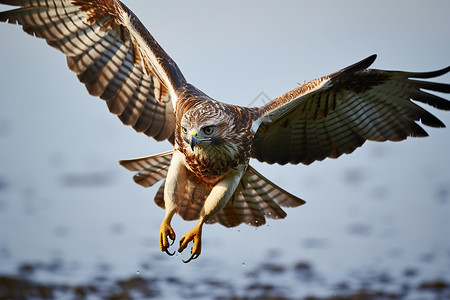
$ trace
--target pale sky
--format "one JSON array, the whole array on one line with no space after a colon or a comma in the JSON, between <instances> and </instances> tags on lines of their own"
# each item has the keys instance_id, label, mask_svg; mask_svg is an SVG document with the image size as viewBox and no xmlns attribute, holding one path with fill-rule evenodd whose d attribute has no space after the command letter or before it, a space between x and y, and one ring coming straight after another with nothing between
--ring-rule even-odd
<instances>
[{"instance_id":1,"label":"pale sky","mask_svg":"<svg viewBox=\"0 0 450 300\"><path fill-rule=\"evenodd\" d=\"M133 237L148 238L152 245L120 248L131 256L153 249L159 255L157 236L163 212L151 201L157 189L143 189L132 182L131 174L117 164L117 160L147 155L170 149L169 143L158 143L122 125L118 119L110 114L102 101L89 96L74 74L67 69L64 56L40 40L27 35L17 26L0 23L0 178L9 185L0 195L7 208L0 212L0 234L5 236L0 245L17 253L15 261L39 259L49 249L59 249L69 257L78 257L67 245L85 241L84 230L100 233L99 223L121 222ZM450 65L450 1L255 1L145 1L129 0L124 3L134 11L162 46L177 63L187 80L217 100L242 105L250 103L262 92L274 98L304 82L333 72L375 53L379 55L372 68L411 71L430 71ZM274 166L251 163L263 174L290 192L306 200L308 205L295 209L287 209L287 220L269 222L270 226L255 230L249 227L229 230L216 225L204 228L205 242L200 260L211 261L227 258L230 265L262 258L268 250L277 249L286 253L286 259L298 256L316 262L325 270L334 264L341 266L373 262L372 249L387 264L392 262L385 254L389 249L406 247L405 257L426 251L429 244L450 251L450 241L441 238L450 224L450 205L437 205L436 194L450 188L450 128L436 129L424 127L431 137L398 143L368 143L351 155L306 166ZM61 187L60 175L113 173L112 185L104 188L78 189ZM372 233L369 238L344 240L349 225L368 222ZM40 200L50 199L33 218L23 217L22 210L27 204L25 193L36 195L34 205L40 207ZM302 242L310 238L325 239L330 245L326 252L301 249ZM55 226L66 226L72 228L67 242L60 244L51 236ZM175 224L178 239L195 224L177 220ZM450 127L450 113L426 108ZM51 247L38 239L34 230L42 223L41 233L57 245ZM29 228L14 235L4 229L16 227L29 221ZM97 257L116 260L108 249L98 250ZM387 193L383 201L372 200L377 191ZM42 252L32 253L26 249L37 243ZM359 173L356 183L349 184L347 178ZM170 264L181 259L161 257ZM450 83L450 74L437 80ZM84 228L77 216L93 227ZM383 234L395 236L385 239Z\"/></svg>"}]
</instances>

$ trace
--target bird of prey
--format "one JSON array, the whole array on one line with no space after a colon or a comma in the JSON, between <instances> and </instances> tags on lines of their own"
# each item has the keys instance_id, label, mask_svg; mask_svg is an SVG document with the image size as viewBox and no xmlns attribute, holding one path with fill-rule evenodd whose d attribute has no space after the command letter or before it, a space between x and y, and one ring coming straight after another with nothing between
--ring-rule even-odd
<instances>
[{"instance_id":1,"label":"bird of prey","mask_svg":"<svg viewBox=\"0 0 450 300\"><path fill-rule=\"evenodd\" d=\"M249 165L250 158L271 164L307 164L330 157L335 158L352 152L366 141L401 141L409 136L422 137L428 135L418 122L433 127L445 127L443 123L412 100L424 103L443 110L450 110L450 101L427 91L450 93L450 84L423 81L450 72L450 67L435 71L423 73L367 69L376 60L374 55L334 73L308 82L260 107L250 108L222 103L210 97L187 81L176 64L161 47L130 9L118 0L0 0L2 4L13 5L16 9L0 12L0 21L20 24L27 33L45 39L48 44L66 54L69 69L75 72L90 94L105 100L110 112L117 115L123 123L159 141L168 140L173 146L172 150L154 155L119 162L126 168L137 172L133 179L139 184L147 187L164 180L155 197L156 204L165 209L165 216L160 227L159 240L161 250L171 255L169 248L175 239L175 233L171 226L171 220L176 213L186 220L198 220L198 224L181 238L178 252L183 251L192 240L193 246L188 262L200 256L203 223L219 223L230 228L243 223L255 226L262 226L267 218L282 219L287 215L281 207L295 207L306 203L271 182Z\"/></svg>"}]
</instances>

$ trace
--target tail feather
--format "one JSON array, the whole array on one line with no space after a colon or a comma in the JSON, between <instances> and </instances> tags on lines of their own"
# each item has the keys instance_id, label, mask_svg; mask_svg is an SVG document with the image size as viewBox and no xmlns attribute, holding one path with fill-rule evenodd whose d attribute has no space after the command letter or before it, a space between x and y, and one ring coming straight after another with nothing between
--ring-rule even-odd
<instances>
[{"instance_id":1,"label":"tail feather","mask_svg":"<svg viewBox=\"0 0 450 300\"><path fill-rule=\"evenodd\" d=\"M232 198L222 210L208 220L207 223L219 223L227 227L233 227L243 223L256 227L266 224L265 218L278 219L283 219L287 215L281 207L296 207L305 204L305 201L289 193L266 178L254 169L250 165L242 178L240 187L236 191Z\"/></svg>"},{"instance_id":2,"label":"tail feather","mask_svg":"<svg viewBox=\"0 0 450 300\"><path fill-rule=\"evenodd\" d=\"M239 187L224 208L215 215L210 217L206 223L218 223L226 227L234 227L244 223L253 226L260 226L266 223L266 218L277 219L282 219L286 217L286 212L280 207L294 207L302 205L305 201L289 193L270 181L259 173L253 168L250 165L242 177ZM147 187L153 186L157 181L164 180L155 196L154 201L159 207L164 208L164 190L165 180L171 160L173 151L168 151L158 154L139 158L119 161L119 163L128 170L138 172L133 176L134 181L142 186ZM205 201L211 191L212 187L205 185L199 184L195 178L188 176L185 186L185 191L179 203L177 213L185 220L198 220Z\"/></svg>"}]
</instances>

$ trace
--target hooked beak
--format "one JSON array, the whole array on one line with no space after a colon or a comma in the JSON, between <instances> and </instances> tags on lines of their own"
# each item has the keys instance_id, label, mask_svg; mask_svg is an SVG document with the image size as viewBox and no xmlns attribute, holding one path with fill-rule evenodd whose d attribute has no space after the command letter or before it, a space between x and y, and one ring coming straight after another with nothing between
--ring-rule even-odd
<instances>
[{"instance_id":1,"label":"hooked beak","mask_svg":"<svg viewBox=\"0 0 450 300\"><path fill-rule=\"evenodd\" d=\"M193 152L194 150L194 146L197 145L198 141L199 143L199 139L196 136L192 135L190 139L190 146Z\"/></svg>"},{"instance_id":2,"label":"hooked beak","mask_svg":"<svg viewBox=\"0 0 450 300\"><path fill-rule=\"evenodd\" d=\"M197 131L193 130L189 133L190 137L190 146L193 152L194 150L194 148L198 143L203 142L207 142L211 141L211 138L203 138L203 136L199 135Z\"/></svg>"},{"instance_id":3,"label":"hooked beak","mask_svg":"<svg viewBox=\"0 0 450 300\"><path fill-rule=\"evenodd\" d=\"M194 151L194 147L196 146L199 141L198 137L198 133L194 130L193 129L190 133L190 146L192 151Z\"/></svg>"}]
</instances>

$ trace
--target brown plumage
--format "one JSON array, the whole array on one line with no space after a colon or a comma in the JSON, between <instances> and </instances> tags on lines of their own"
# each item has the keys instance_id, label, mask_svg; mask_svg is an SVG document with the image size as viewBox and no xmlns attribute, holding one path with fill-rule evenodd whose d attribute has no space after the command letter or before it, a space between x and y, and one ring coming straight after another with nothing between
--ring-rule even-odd
<instances>
[{"instance_id":1,"label":"brown plumage","mask_svg":"<svg viewBox=\"0 0 450 300\"><path fill-rule=\"evenodd\" d=\"M173 150L142 158L120 161L123 166L138 173L133 178L140 185L148 187L162 180L162 184L155 197L156 204L166 209L166 214L160 228L159 238L161 250L169 253L169 239L175 240L175 233L169 223L176 212L185 220L198 220L197 226L181 238L178 251L183 251L191 240L194 244L189 261L201 254L201 236L204 223L219 223L230 228L243 223L255 226L262 226L268 218L281 219L287 215L282 208L302 205L304 201L282 189L265 178L249 165L250 157L269 163L309 163L329 157L336 158L345 153L351 153L367 140L384 141L399 141L411 136L427 136L427 132L417 122L434 127L444 127L443 122L410 100L415 100L443 110L450 110L450 102L427 91L450 93L450 85L420 80L442 75L450 71L450 67L433 72L416 73L367 69L376 60L374 55L339 71L304 84L259 108L249 108L225 104L211 98L187 82L176 64L160 46L138 19L124 4L116 0L0 0L2 4L17 6L17 9L0 13L0 21L20 24L27 33L46 39L47 43L66 54L68 66L85 86L90 94L105 100L110 111L118 116L123 123L159 141L167 140L173 144Z\"/></svg>"},{"instance_id":2,"label":"brown plumage","mask_svg":"<svg viewBox=\"0 0 450 300\"><path fill-rule=\"evenodd\" d=\"M194 100L190 98L182 99L176 113L176 122L177 126L175 132L176 149L185 155L188 167L195 177L199 178L200 181L207 181L212 185L218 182L225 175L228 170L236 168L239 164L248 164L252 151L252 146L253 134L251 126L258 116L257 110L221 103L205 97ZM212 137L208 147L198 147L191 149L189 142L183 135L183 123L195 125L199 130L201 126L210 125L214 125L216 132L216 136Z\"/></svg>"}]
</instances>

